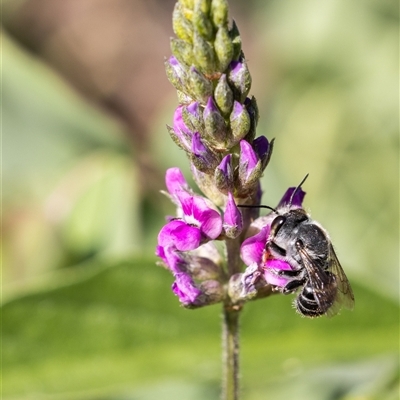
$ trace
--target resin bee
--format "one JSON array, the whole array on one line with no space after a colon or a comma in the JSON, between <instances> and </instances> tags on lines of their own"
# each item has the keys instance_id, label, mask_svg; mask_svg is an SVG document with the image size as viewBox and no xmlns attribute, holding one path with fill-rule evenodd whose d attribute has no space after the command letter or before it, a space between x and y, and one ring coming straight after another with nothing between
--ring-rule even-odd
<instances>
[{"instance_id":1,"label":"resin bee","mask_svg":"<svg viewBox=\"0 0 400 400\"><path fill-rule=\"evenodd\" d=\"M284 294L292 293L301 289L294 303L298 312L307 317L317 317L323 315L333 316L340 310L341 306L352 309L354 305L354 296L349 282L337 258L327 231L317 222L311 219L304 209L292 204L294 196L306 179L308 174L292 193L289 203L273 211L278 215L273 219L269 236L265 248L265 256L285 260L291 265L292 270L280 270L275 272L288 280L287 284L281 289Z\"/></svg>"},{"instance_id":2,"label":"resin bee","mask_svg":"<svg viewBox=\"0 0 400 400\"><path fill-rule=\"evenodd\" d=\"M267 265L269 259L283 260L290 265L292 269L276 269L265 267L268 272L283 278L286 283L281 287L275 287L284 294L299 292L294 302L295 308L301 315L312 318L324 315L332 316L338 313L342 306L352 309L354 305L354 296L349 282L342 268L336 255L328 233L319 223L310 218L304 209L299 206L292 204L294 197L306 179L308 174L292 193L289 202L274 209L268 206L259 206L274 211L266 217L271 222L270 231L263 254L263 264Z\"/></svg>"}]
</instances>

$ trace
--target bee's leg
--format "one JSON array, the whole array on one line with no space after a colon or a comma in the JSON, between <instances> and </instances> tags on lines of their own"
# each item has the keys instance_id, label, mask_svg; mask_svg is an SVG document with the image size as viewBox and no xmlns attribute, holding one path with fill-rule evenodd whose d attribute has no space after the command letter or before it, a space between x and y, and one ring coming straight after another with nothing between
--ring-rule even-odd
<instances>
[{"instance_id":1,"label":"bee's leg","mask_svg":"<svg viewBox=\"0 0 400 400\"><path fill-rule=\"evenodd\" d=\"M283 287L282 292L284 294L288 294L292 293L298 289L300 287L304 285L306 280L303 278L301 279L294 279L287 283L286 286Z\"/></svg>"},{"instance_id":2,"label":"bee's leg","mask_svg":"<svg viewBox=\"0 0 400 400\"><path fill-rule=\"evenodd\" d=\"M280 270L276 272L278 275L290 278L293 277L298 277L302 272L302 270Z\"/></svg>"}]
</instances>

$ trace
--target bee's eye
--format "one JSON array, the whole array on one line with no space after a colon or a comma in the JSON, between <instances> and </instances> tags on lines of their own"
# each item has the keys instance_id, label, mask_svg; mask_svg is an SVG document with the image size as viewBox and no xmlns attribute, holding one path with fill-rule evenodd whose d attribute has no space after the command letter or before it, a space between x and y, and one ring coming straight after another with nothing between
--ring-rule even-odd
<instances>
[{"instance_id":1,"label":"bee's eye","mask_svg":"<svg viewBox=\"0 0 400 400\"><path fill-rule=\"evenodd\" d=\"M272 236L276 236L276 235L286 220L286 217L282 216L277 216L273 221L271 225L271 234Z\"/></svg>"}]
</instances>

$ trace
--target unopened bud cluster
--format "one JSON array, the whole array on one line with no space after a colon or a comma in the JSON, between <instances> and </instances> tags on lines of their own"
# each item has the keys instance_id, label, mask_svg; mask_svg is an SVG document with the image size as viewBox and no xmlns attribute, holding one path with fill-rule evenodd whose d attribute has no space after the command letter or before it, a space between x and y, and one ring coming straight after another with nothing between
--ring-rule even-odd
<instances>
[{"instance_id":1,"label":"unopened bud cluster","mask_svg":"<svg viewBox=\"0 0 400 400\"><path fill-rule=\"evenodd\" d=\"M256 202L258 189L258 182L271 156L272 146L264 136L255 140L258 111L255 97L248 97L251 85L251 77L241 47L241 41L237 27L234 22L230 28L228 22L228 7L225 0L181 0L176 3L173 15L173 28L177 37L171 39L171 49L173 54L165 63L168 78L177 90L180 103L175 112L173 125L167 129L175 143L185 151L191 163L193 176L200 189L218 206L225 206L228 192L243 203L252 204Z\"/></svg>"}]
</instances>

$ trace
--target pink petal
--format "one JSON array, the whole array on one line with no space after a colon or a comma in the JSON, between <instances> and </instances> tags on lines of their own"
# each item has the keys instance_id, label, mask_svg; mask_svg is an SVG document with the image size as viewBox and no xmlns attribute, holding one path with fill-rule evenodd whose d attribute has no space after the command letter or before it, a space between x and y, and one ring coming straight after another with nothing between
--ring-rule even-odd
<instances>
[{"instance_id":1,"label":"pink petal","mask_svg":"<svg viewBox=\"0 0 400 400\"><path fill-rule=\"evenodd\" d=\"M176 191L181 190L189 190L189 187L182 173L179 168L175 167L171 168L166 171L166 184L168 191L171 195L174 195Z\"/></svg>"},{"instance_id":2,"label":"pink petal","mask_svg":"<svg viewBox=\"0 0 400 400\"><path fill-rule=\"evenodd\" d=\"M262 257L265 247L270 230L270 226L265 226L267 227L262 228L259 233L249 238L244 241L241 247L241 257L245 264L249 266L253 263L260 264L262 260Z\"/></svg>"},{"instance_id":3,"label":"pink petal","mask_svg":"<svg viewBox=\"0 0 400 400\"><path fill-rule=\"evenodd\" d=\"M201 240L201 233L199 228L191 226L180 220L175 220L170 222L162 228L159 234L158 238L158 242L159 246L165 247L175 245L176 249L182 251L186 251L195 249L200 246Z\"/></svg>"}]
</instances>

